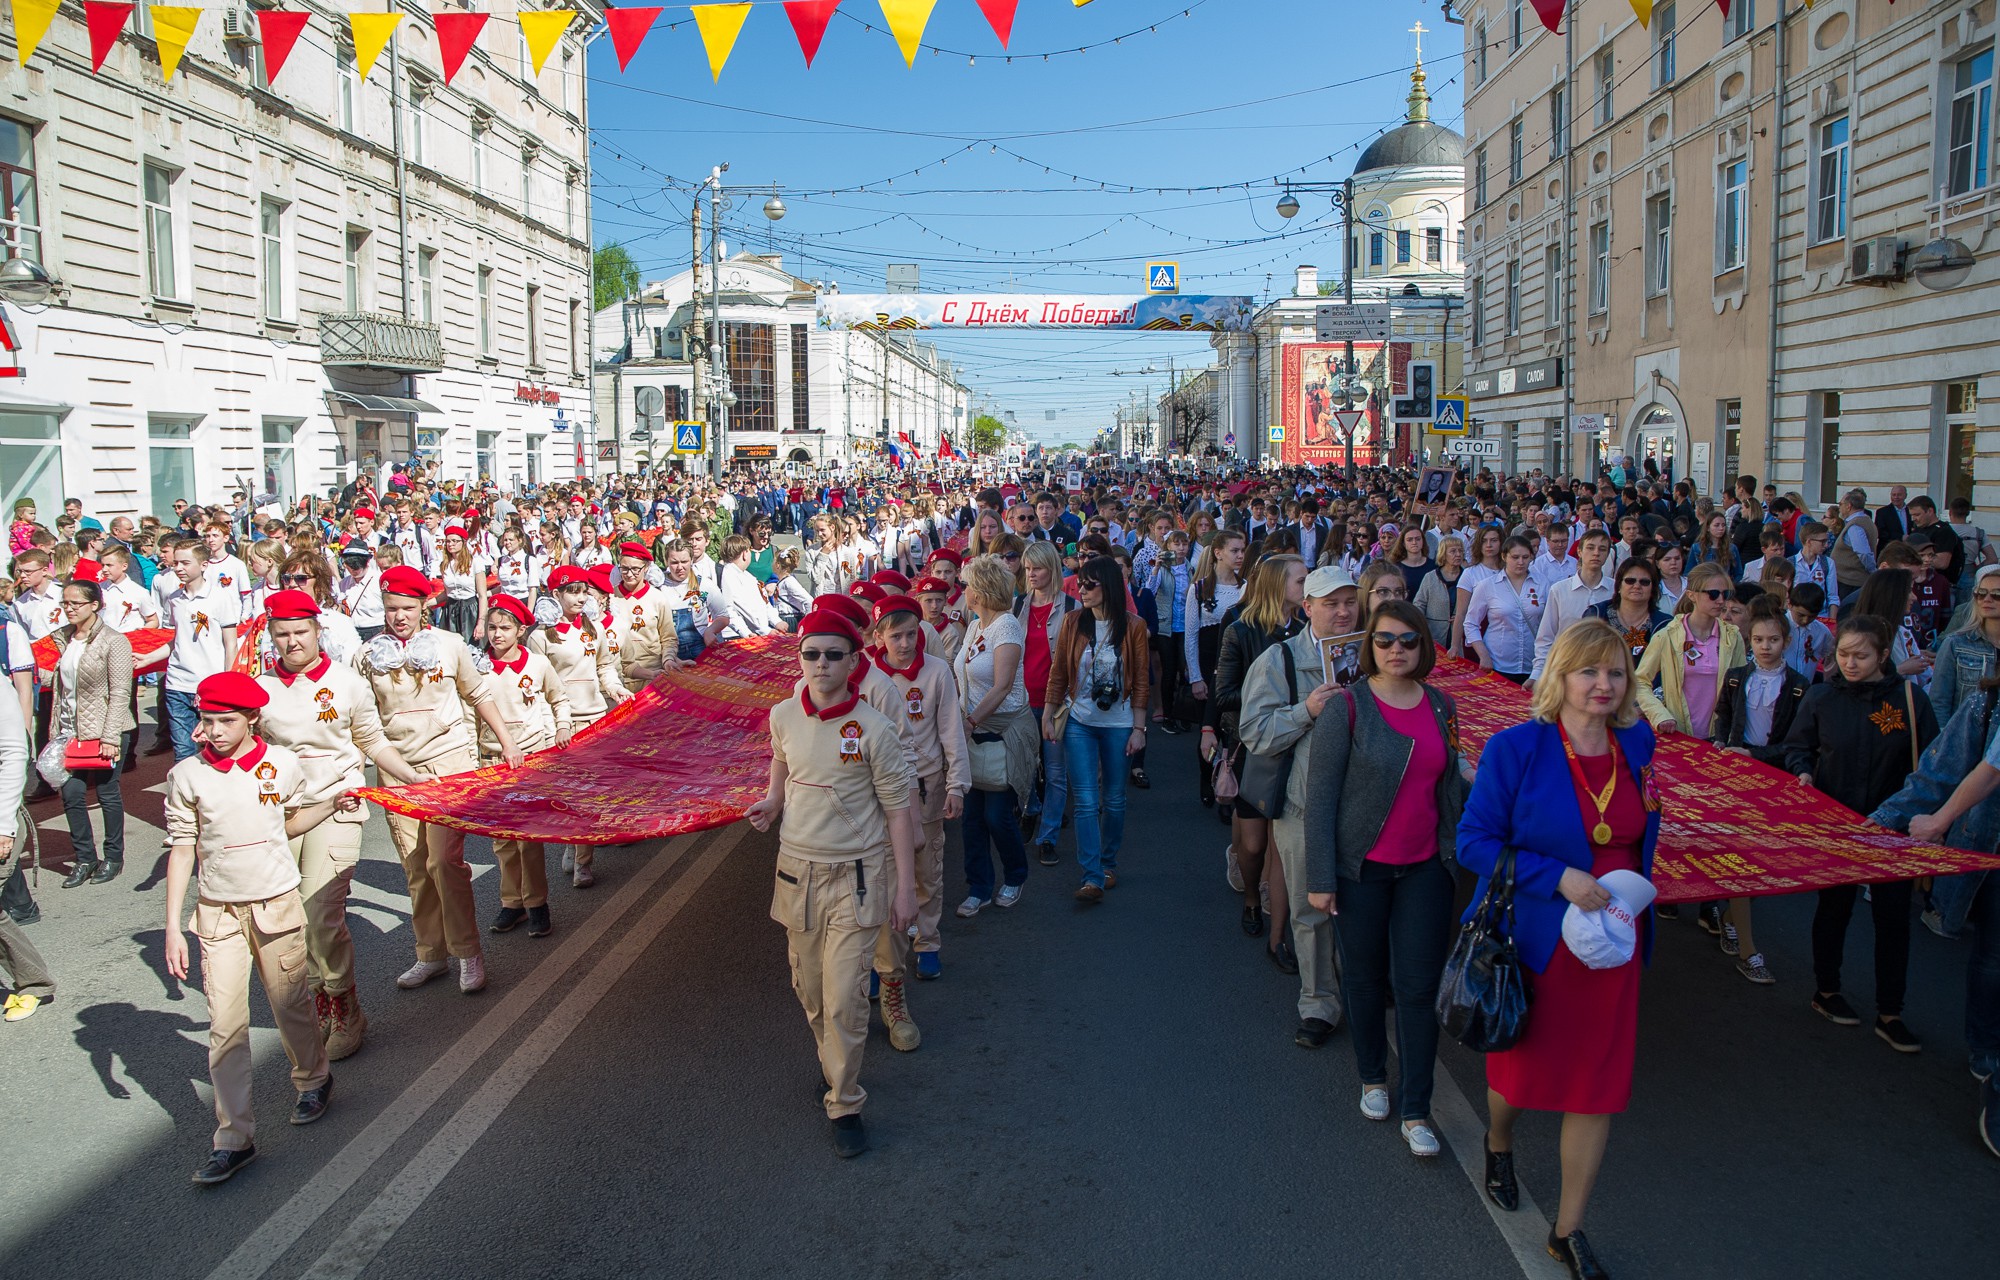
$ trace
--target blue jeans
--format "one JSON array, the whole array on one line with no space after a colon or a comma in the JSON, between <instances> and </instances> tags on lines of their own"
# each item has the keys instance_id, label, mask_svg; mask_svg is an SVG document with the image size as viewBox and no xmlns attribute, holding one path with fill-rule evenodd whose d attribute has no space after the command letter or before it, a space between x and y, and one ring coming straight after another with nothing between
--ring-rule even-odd
<instances>
[{"instance_id":1,"label":"blue jeans","mask_svg":"<svg viewBox=\"0 0 2000 1280\"><path fill-rule=\"evenodd\" d=\"M1074 795L1078 861L1083 871L1085 883L1103 887L1105 872L1115 870L1123 835L1127 770L1125 747L1133 730L1130 723L1103 727L1084 725L1072 717L1066 728L1064 740L1069 785Z\"/></svg>"},{"instance_id":2,"label":"blue jeans","mask_svg":"<svg viewBox=\"0 0 2000 1280\"><path fill-rule=\"evenodd\" d=\"M963 865L970 895L989 901L994 895L992 848L997 845L1007 885L1024 884L1028 873L1027 856L1015 810L1015 796L1013 790L985 791L975 789L967 792L964 802L961 832Z\"/></svg>"},{"instance_id":3,"label":"blue jeans","mask_svg":"<svg viewBox=\"0 0 2000 1280\"><path fill-rule=\"evenodd\" d=\"M193 690L186 692L167 690L162 696L176 763L197 753L199 748L192 735L198 724L197 695Z\"/></svg>"},{"instance_id":4,"label":"blue jeans","mask_svg":"<svg viewBox=\"0 0 2000 1280\"><path fill-rule=\"evenodd\" d=\"M1040 798L1039 821L1034 838L1035 843L1052 843L1057 840L1068 801L1068 775L1064 743L1053 743L1041 738L1044 787ZM1046 708L1037 713L1037 732L1045 722Z\"/></svg>"},{"instance_id":5,"label":"blue jeans","mask_svg":"<svg viewBox=\"0 0 2000 1280\"><path fill-rule=\"evenodd\" d=\"M2000 873L1987 871L1976 893L1966 921L1975 930L1967 967L1965 1030L1968 1047L1973 1055L2000 1055Z\"/></svg>"}]
</instances>

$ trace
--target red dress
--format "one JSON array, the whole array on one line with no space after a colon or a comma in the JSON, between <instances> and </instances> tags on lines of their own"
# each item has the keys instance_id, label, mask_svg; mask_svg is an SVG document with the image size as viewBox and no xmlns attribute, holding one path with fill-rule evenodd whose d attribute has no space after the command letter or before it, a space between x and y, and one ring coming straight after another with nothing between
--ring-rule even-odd
<instances>
[{"instance_id":1,"label":"red dress","mask_svg":"<svg viewBox=\"0 0 2000 1280\"><path fill-rule=\"evenodd\" d=\"M1527 1034L1512 1050L1487 1055L1489 1087L1517 1108L1586 1114L1621 1113L1629 1103L1635 1060L1641 963L1638 958L1613 969L1595 970L1587 967L1560 941L1544 973L1527 975L1532 992ZM1600 877L1614 869L1639 870L1647 816L1639 786L1625 771L1606 814L1613 836L1604 846L1593 845L1592 875ZM1611 755L1579 757L1586 784L1598 795L1610 777ZM1586 830L1595 823L1596 803L1578 792Z\"/></svg>"}]
</instances>

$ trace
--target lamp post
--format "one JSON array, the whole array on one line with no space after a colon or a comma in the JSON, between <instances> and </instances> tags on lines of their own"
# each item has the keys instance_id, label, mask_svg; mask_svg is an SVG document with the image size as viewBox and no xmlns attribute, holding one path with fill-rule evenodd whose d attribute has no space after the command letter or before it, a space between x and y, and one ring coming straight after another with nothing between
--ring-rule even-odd
<instances>
[{"instance_id":1,"label":"lamp post","mask_svg":"<svg viewBox=\"0 0 2000 1280\"><path fill-rule=\"evenodd\" d=\"M733 206L732 194L769 194L761 210L772 224L782 220L788 211L774 186L725 186L720 179L730 166L726 162L715 167L702 183L708 189L710 233L710 383L706 396L709 409L709 429L712 440L711 475L719 483L726 469L728 412L739 400L728 384L722 335L720 262L721 244L719 215Z\"/></svg>"},{"instance_id":2,"label":"lamp post","mask_svg":"<svg viewBox=\"0 0 2000 1280\"><path fill-rule=\"evenodd\" d=\"M1300 213L1300 205L1294 193L1302 191L1329 195L1342 212L1343 238L1343 303L1351 307L1353 303L1353 281L1356 255L1353 237L1353 185L1350 177L1337 184L1287 182L1275 209L1281 217L1290 220ZM1353 409L1353 391L1356 379L1354 364L1354 343L1350 336L1344 344L1342 391L1344 412ZM1345 451L1345 471L1348 484L1352 487L1354 476L1352 431L1343 431Z\"/></svg>"}]
</instances>

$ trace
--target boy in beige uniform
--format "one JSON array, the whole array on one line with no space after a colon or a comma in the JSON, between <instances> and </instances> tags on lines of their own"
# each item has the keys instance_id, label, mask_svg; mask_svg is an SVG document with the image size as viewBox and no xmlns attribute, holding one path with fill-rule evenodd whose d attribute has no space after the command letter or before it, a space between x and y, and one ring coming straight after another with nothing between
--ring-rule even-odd
<instances>
[{"instance_id":1,"label":"boy in beige uniform","mask_svg":"<svg viewBox=\"0 0 2000 1280\"><path fill-rule=\"evenodd\" d=\"M406 784L419 780L386 738L371 689L351 667L336 664L321 650L320 609L312 596L300 590L275 591L267 600L267 635L276 659L258 680L269 700L259 720L263 739L294 752L305 775L304 804L315 805L366 785L364 763L372 758L387 781ZM357 806L292 837L290 846L300 871L309 982L330 1060L340 1060L360 1049L368 1026L355 989L353 946L345 915L353 873L360 857L365 813Z\"/></svg>"},{"instance_id":2,"label":"boy in beige uniform","mask_svg":"<svg viewBox=\"0 0 2000 1280\"><path fill-rule=\"evenodd\" d=\"M398 565L380 575L385 631L366 644L354 664L370 685L387 737L414 773L426 779L468 772L478 767L465 726L467 704L493 732L505 764L518 765L522 757L463 641L450 631L424 626L431 582L415 569ZM410 888L417 961L396 980L398 988L414 989L447 971L447 955L460 960L459 987L468 995L485 987L485 971L462 832L392 813L387 822Z\"/></svg>"},{"instance_id":3,"label":"boy in beige uniform","mask_svg":"<svg viewBox=\"0 0 2000 1280\"><path fill-rule=\"evenodd\" d=\"M533 625L533 616L523 601L498 593L490 598L485 628L491 670L484 678L503 721L522 755L569 744L573 731L567 693L547 658L526 648L522 642ZM547 936L552 930L547 903L546 852L544 842L495 837L492 844L501 875L501 909L489 926L490 933L506 933L526 921L530 937ZM502 757L498 736L483 725L477 731L482 765L498 764Z\"/></svg>"},{"instance_id":4,"label":"boy in beige uniform","mask_svg":"<svg viewBox=\"0 0 2000 1280\"><path fill-rule=\"evenodd\" d=\"M800 657L807 687L770 710L772 758L768 794L744 815L761 832L783 818L771 916L786 928L793 985L813 1032L827 1088L824 1100L838 1157L852 1157L868 1148L860 1112L867 1096L857 1082L868 1028L867 973L881 925L903 930L915 920L914 854L908 818L915 778L895 728L849 688L849 678L862 650L860 633L844 616L816 609L801 621Z\"/></svg>"},{"instance_id":5,"label":"boy in beige uniform","mask_svg":"<svg viewBox=\"0 0 2000 1280\"><path fill-rule=\"evenodd\" d=\"M177 763L168 775L166 823L171 850L167 875L165 962L175 979L187 979L189 951L181 923L189 874L197 875L196 934L201 943L203 983L210 1009L209 1064L217 1123L208 1162L192 1176L197 1185L225 1182L256 1156L249 1035L249 985L252 962L261 976L299 1095L290 1123L308 1125L322 1116L332 1093L328 1061L306 985L306 948L298 866L288 841L336 812L358 808L356 799L337 797L306 805L304 772L293 754L256 737L257 716L269 698L256 681L241 673L225 672L203 679L196 692L198 753Z\"/></svg>"}]
</instances>

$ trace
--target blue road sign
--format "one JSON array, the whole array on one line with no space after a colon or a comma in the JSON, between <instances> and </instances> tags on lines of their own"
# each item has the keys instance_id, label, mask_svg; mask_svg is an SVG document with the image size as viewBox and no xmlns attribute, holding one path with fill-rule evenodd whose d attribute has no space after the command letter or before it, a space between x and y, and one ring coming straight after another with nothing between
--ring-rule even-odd
<instances>
[{"instance_id":1,"label":"blue road sign","mask_svg":"<svg viewBox=\"0 0 2000 1280\"><path fill-rule=\"evenodd\" d=\"M1150 294L1172 294L1178 292L1178 262L1148 262L1147 267L1147 289Z\"/></svg>"},{"instance_id":2,"label":"blue road sign","mask_svg":"<svg viewBox=\"0 0 2000 1280\"><path fill-rule=\"evenodd\" d=\"M1436 397L1434 403L1434 419L1430 429L1434 434L1463 434L1467 428L1467 399L1463 397Z\"/></svg>"},{"instance_id":3,"label":"blue road sign","mask_svg":"<svg viewBox=\"0 0 2000 1280\"><path fill-rule=\"evenodd\" d=\"M697 422L680 422L675 424L675 435L674 452L678 454L699 454L705 451L704 434L704 424Z\"/></svg>"}]
</instances>

